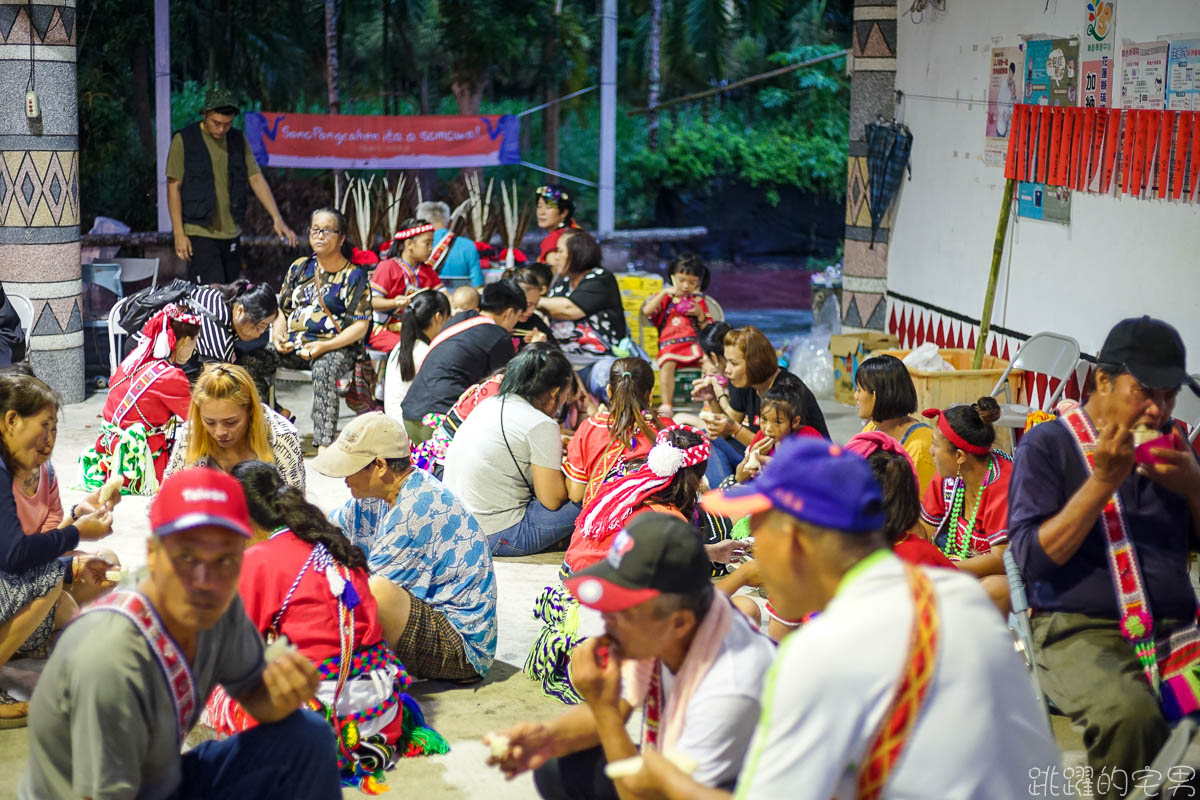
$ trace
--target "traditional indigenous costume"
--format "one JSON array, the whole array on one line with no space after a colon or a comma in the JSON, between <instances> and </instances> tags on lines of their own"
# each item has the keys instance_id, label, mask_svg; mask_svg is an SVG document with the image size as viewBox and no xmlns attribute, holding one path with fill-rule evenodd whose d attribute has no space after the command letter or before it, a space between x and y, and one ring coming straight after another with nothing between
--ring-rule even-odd
<instances>
[{"instance_id":1,"label":"traditional indigenous costume","mask_svg":"<svg viewBox=\"0 0 1200 800\"><path fill-rule=\"evenodd\" d=\"M615 536L633 517L650 512L666 513L684 519L675 507L648 502L649 498L670 484L679 470L705 462L711 449L707 436L698 444L684 451L669 444L670 431L681 428L700 433L689 426L675 425L659 432L643 466L631 473L610 482L581 510L560 574L564 580L571 574L592 565L605 557ZM568 704L580 703L582 699L571 683L568 668L570 651L586 638L579 635L578 601L559 585L546 586L535 602L533 616L542 621L543 626L527 657L523 672L530 678L541 683L546 694Z\"/></svg>"},{"instance_id":2,"label":"traditional indigenous costume","mask_svg":"<svg viewBox=\"0 0 1200 800\"><path fill-rule=\"evenodd\" d=\"M571 229L579 230L580 226L571 218L561 223L541 241L538 261L546 263L546 256L557 248L558 242L564 231ZM535 193L537 197L542 199L557 209L560 200L570 200L569 194L556 187L548 186L542 186L537 189Z\"/></svg>"},{"instance_id":3,"label":"traditional indigenous costume","mask_svg":"<svg viewBox=\"0 0 1200 800\"><path fill-rule=\"evenodd\" d=\"M616 439L611 432L611 414L605 410L588 418L581 423L568 445L562 471L570 480L587 485L583 501L585 505L590 502L617 466L625 460L643 458L648 454L653 444L638 428L634 428L632 436L628 439ZM670 418L656 417L649 412L644 412L643 417L652 430L672 426Z\"/></svg>"},{"instance_id":4,"label":"traditional indigenous costume","mask_svg":"<svg viewBox=\"0 0 1200 800\"><path fill-rule=\"evenodd\" d=\"M433 429L433 434L426 441L414 446L412 457L414 466L433 473L439 477L444 467L446 452L458 429L473 410L484 400L497 394L503 379L503 372L489 377L467 389L445 415L433 413L427 414L422 420L422 424Z\"/></svg>"},{"instance_id":5,"label":"traditional indigenous costume","mask_svg":"<svg viewBox=\"0 0 1200 800\"><path fill-rule=\"evenodd\" d=\"M659 306L649 318L659 331L658 339L659 353L657 360L659 367L669 361L674 362L680 367L692 367L700 365L702 354L698 341L699 330L696 318L692 314L698 306L703 313L702 327L712 319L704 296L700 292L679 297L663 296Z\"/></svg>"},{"instance_id":6,"label":"traditional indigenous costume","mask_svg":"<svg viewBox=\"0 0 1200 800\"><path fill-rule=\"evenodd\" d=\"M308 707L323 715L338 735L339 766L345 784L370 795L386 791L384 774L398 754L406 757L447 752L446 740L426 726L417 702L404 692L412 681L383 639L375 601L371 594L366 570L353 570L335 561L322 544L312 545L285 528L274 532L269 540L246 550L239 589L249 618L270 641L282 634L317 666L323 680ZM257 724L235 700L218 687L210 698L201 720L225 738Z\"/></svg>"},{"instance_id":7,"label":"traditional indigenous costume","mask_svg":"<svg viewBox=\"0 0 1200 800\"><path fill-rule=\"evenodd\" d=\"M164 473L174 435L176 419L186 419L190 402L191 388L184 371L171 360L177 342L168 321L173 319L199 326L202 320L170 303L154 315L144 326L140 343L120 364L110 381L110 388L103 411L104 422L94 447L80 456L84 487L90 490L101 487L114 473L124 476L123 493L150 495L156 491Z\"/></svg>"},{"instance_id":8,"label":"traditional indigenous costume","mask_svg":"<svg viewBox=\"0 0 1200 800\"><path fill-rule=\"evenodd\" d=\"M391 299L399 296L412 294L421 289L436 289L442 287L442 283L436 271L427 263L411 266L400 256L382 261L376 268L369 279L372 297ZM374 322L368 343L375 350L390 352L400 340L400 321L403 314L403 307L390 311L374 311ZM396 232L393 239L400 243L425 233L434 232L434 227L428 223Z\"/></svg>"}]
</instances>

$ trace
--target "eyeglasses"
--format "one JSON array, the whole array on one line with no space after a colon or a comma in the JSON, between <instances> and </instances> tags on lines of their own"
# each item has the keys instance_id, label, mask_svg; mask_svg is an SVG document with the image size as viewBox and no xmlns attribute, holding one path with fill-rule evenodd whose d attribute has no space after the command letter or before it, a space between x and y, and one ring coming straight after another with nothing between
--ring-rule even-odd
<instances>
[{"instance_id":1,"label":"eyeglasses","mask_svg":"<svg viewBox=\"0 0 1200 800\"><path fill-rule=\"evenodd\" d=\"M337 236L340 232L339 230L322 228L314 226L310 228L309 233L312 238L324 238L328 236Z\"/></svg>"}]
</instances>

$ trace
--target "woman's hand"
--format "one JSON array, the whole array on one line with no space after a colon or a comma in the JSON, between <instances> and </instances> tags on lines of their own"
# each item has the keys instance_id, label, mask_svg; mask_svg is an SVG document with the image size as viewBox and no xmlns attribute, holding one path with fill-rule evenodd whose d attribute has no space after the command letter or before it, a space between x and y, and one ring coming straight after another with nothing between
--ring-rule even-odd
<instances>
[{"instance_id":1,"label":"woman's hand","mask_svg":"<svg viewBox=\"0 0 1200 800\"><path fill-rule=\"evenodd\" d=\"M547 341L547 337L544 331L538 329L534 329L522 339L527 343L538 343Z\"/></svg>"},{"instance_id":2,"label":"woman's hand","mask_svg":"<svg viewBox=\"0 0 1200 800\"><path fill-rule=\"evenodd\" d=\"M300 357L307 360L313 360L330 351L330 347L328 342L323 340L315 340L304 344L297 352Z\"/></svg>"},{"instance_id":3,"label":"woman's hand","mask_svg":"<svg viewBox=\"0 0 1200 800\"><path fill-rule=\"evenodd\" d=\"M74 556L72 560L73 580L75 582L99 586L109 586L115 583L107 579L106 573L116 565L98 555L83 554Z\"/></svg>"},{"instance_id":4,"label":"woman's hand","mask_svg":"<svg viewBox=\"0 0 1200 800\"><path fill-rule=\"evenodd\" d=\"M280 353L291 353L296 349L294 344L287 336L286 331L273 337L273 344L276 351Z\"/></svg>"},{"instance_id":5,"label":"woman's hand","mask_svg":"<svg viewBox=\"0 0 1200 800\"><path fill-rule=\"evenodd\" d=\"M729 438L734 434L738 427L736 423L728 417L723 414L713 412L705 421L707 435L712 439L721 438Z\"/></svg>"},{"instance_id":6,"label":"woman's hand","mask_svg":"<svg viewBox=\"0 0 1200 800\"><path fill-rule=\"evenodd\" d=\"M401 294L393 299L393 309L397 310L406 308L413 296L412 294Z\"/></svg>"},{"instance_id":7,"label":"woman's hand","mask_svg":"<svg viewBox=\"0 0 1200 800\"><path fill-rule=\"evenodd\" d=\"M107 508L102 508L99 510L85 515L75 522L81 540L96 540L109 535L112 531L112 514Z\"/></svg>"}]
</instances>

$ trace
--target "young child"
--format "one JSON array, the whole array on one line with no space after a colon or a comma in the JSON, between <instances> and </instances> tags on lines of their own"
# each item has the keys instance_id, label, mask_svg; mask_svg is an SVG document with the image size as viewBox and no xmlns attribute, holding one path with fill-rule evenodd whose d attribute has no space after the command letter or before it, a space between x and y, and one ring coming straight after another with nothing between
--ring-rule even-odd
<instances>
[{"instance_id":1,"label":"young child","mask_svg":"<svg viewBox=\"0 0 1200 800\"><path fill-rule=\"evenodd\" d=\"M802 413L804 398L795 386L773 386L763 397L760 414L760 429L755 435L735 473L736 480L740 483L753 478L773 453L778 443L788 436L811 436L821 438L820 432L815 428L804 423Z\"/></svg>"},{"instance_id":2,"label":"young child","mask_svg":"<svg viewBox=\"0 0 1200 800\"><path fill-rule=\"evenodd\" d=\"M436 272L424 262L429 258L433 245L434 228L423 219L412 218L405 221L400 229L394 236L385 258L375 269L371 276L370 285L375 322L368 341L370 348L389 353L400 340L400 321L405 307L418 290L443 286Z\"/></svg>"},{"instance_id":3,"label":"young child","mask_svg":"<svg viewBox=\"0 0 1200 800\"><path fill-rule=\"evenodd\" d=\"M469 286L460 286L453 291L450 297L451 309L451 317L467 310L477 310L479 307L480 296L478 290Z\"/></svg>"},{"instance_id":4,"label":"young child","mask_svg":"<svg viewBox=\"0 0 1200 800\"><path fill-rule=\"evenodd\" d=\"M698 256L688 253L673 259L668 269L668 284L660 291L646 300L641 310L658 329L660 380L663 401L659 408L659 414L668 417L673 416L674 382L677 368L699 366L702 354L698 341L700 330L712 320L702 292L707 288L710 277L708 268Z\"/></svg>"}]
</instances>

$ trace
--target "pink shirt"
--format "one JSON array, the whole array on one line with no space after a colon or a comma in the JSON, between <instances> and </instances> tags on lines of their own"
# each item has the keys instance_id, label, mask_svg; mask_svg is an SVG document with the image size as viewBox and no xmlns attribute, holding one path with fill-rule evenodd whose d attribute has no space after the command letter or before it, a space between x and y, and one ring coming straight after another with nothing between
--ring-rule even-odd
<instances>
[{"instance_id":1,"label":"pink shirt","mask_svg":"<svg viewBox=\"0 0 1200 800\"><path fill-rule=\"evenodd\" d=\"M32 498L23 492L17 480L13 480L13 493L22 530L28 535L57 529L64 518L57 479L47 463L40 466L39 482L37 491Z\"/></svg>"}]
</instances>

